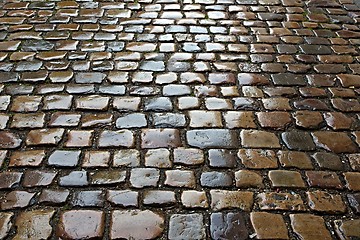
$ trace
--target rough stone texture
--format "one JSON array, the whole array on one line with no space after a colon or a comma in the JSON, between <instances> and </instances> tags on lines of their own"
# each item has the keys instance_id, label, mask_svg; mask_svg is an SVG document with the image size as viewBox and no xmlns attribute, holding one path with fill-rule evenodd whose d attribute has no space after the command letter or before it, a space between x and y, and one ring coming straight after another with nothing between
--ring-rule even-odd
<instances>
[{"instance_id":1,"label":"rough stone texture","mask_svg":"<svg viewBox=\"0 0 360 240\"><path fill-rule=\"evenodd\" d=\"M210 227L211 237L214 239L235 239L244 240L249 238L249 232L246 223L248 220L248 216L243 213L235 213L229 212L231 213L212 213L210 219L211 223Z\"/></svg>"},{"instance_id":2,"label":"rough stone texture","mask_svg":"<svg viewBox=\"0 0 360 240\"><path fill-rule=\"evenodd\" d=\"M352 153L357 151L357 148L355 144L346 133L324 132L314 132L313 135L314 140L315 144L319 147L335 153Z\"/></svg>"},{"instance_id":3,"label":"rough stone texture","mask_svg":"<svg viewBox=\"0 0 360 240\"><path fill-rule=\"evenodd\" d=\"M159 180L159 170L158 170L154 168L136 168L131 170L130 182L132 186L137 188L141 188L149 186L156 186Z\"/></svg>"},{"instance_id":4,"label":"rough stone texture","mask_svg":"<svg viewBox=\"0 0 360 240\"><path fill-rule=\"evenodd\" d=\"M16 134L9 132L4 131L0 131L0 148L3 149L10 149L19 147L22 141Z\"/></svg>"},{"instance_id":5,"label":"rough stone texture","mask_svg":"<svg viewBox=\"0 0 360 240\"><path fill-rule=\"evenodd\" d=\"M242 164L246 166L246 168L253 169L262 169L277 168L278 166L277 159L274 151L268 150L262 150L258 149L254 150L250 149L240 149L238 152L237 156L241 159Z\"/></svg>"},{"instance_id":6,"label":"rough stone texture","mask_svg":"<svg viewBox=\"0 0 360 240\"><path fill-rule=\"evenodd\" d=\"M22 212L17 218L15 225L17 228L17 232L14 239L24 239L28 238L39 239L46 239L50 237L52 232L52 226L50 225L50 221L56 211L50 210L34 210L32 211Z\"/></svg>"},{"instance_id":7,"label":"rough stone texture","mask_svg":"<svg viewBox=\"0 0 360 240\"><path fill-rule=\"evenodd\" d=\"M310 158L306 153L294 151L279 151L277 155L280 163L283 167L287 168L291 168L308 169L313 169L313 166Z\"/></svg>"},{"instance_id":8,"label":"rough stone texture","mask_svg":"<svg viewBox=\"0 0 360 240\"><path fill-rule=\"evenodd\" d=\"M260 188L264 187L263 180L262 176L259 174L255 172L246 170L240 170L236 172L235 173L235 177L236 187L243 188L255 187Z\"/></svg>"},{"instance_id":9,"label":"rough stone texture","mask_svg":"<svg viewBox=\"0 0 360 240\"><path fill-rule=\"evenodd\" d=\"M174 129L148 129L142 131L141 136L142 141L141 144L142 148L156 148L163 147L167 148L168 147L180 147L181 143L179 134L178 130Z\"/></svg>"},{"instance_id":10,"label":"rough stone texture","mask_svg":"<svg viewBox=\"0 0 360 240\"><path fill-rule=\"evenodd\" d=\"M331 213L333 214L346 212L346 207L340 195L334 194L329 193L324 191L313 191L311 192L307 192L308 203L310 208L316 211L323 212Z\"/></svg>"},{"instance_id":11,"label":"rough stone texture","mask_svg":"<svg viewBox=\"0 0 360 240\"><path fill-rule=\"evenodd\" d=\"M245 211L250 211L251 208L253 204L253 194L252 192L242 191L238 191L216 190L212 190L210 191L211 199L211 208L215 210L227 209L232 208L236 208L241 209Z\"/></svg>"},{"instance_id":12,"label":"rough stone texture","mask_svg":"<svg viewBox=\"0 0 360 240\"><path fill-rule=\"evenodd\" d=\"M335 228L337 235L340 239L355 239L360 237L360 220L358 219L355 219L351 220L338 220L334 221Z\"/></svg>"},{"instance_id":13,"label":"rough stone texture","mask_svg":"<svg viewBox=\"0 0 360 240\"><path fill-rule=\"evenodd\" d=\"M103 236L104 228L104 221L105 217L104 213L100 211L90 210L73 210L64 212L60 216L60 223L57 230L57 236L64 238L77 239L84 238L100 238Z\"/></svg>"},{"instance_id":14,"label":"rough stone texture","mask_svg":"<svg viewBox=\"0 0 360 240\"><path fill-rule=\"evenodd\" d=\"M283 210L300 211L304 211L305 207L300 195L293 193L261 193L256 196L256 201L258 204L260 209L263 210Z\"/></svg>"},{"instance_id":15,"label":"rough stone texture","mask_svg":"<svg viewBox=\"0 0 360 240\"><path fill-rule=\"evenodd\" d=\"M250 215L252 225L254 229L258 239L289 239L287 229L284 221L282 215L262 212L252 212Z\"/></svg>"},{"instance_id":16,"label":"rough stone texture","mask_svg":"<svg viewBox=\"0 0 360 240\"><path fill-rule=\"evenodd\" d=\"M2 212L4 213L0 213L0 238L3 239L5 238L10 230L12 225L11 220L13 216L13 214L12 213L8 213Z\"/></svg>"},{"instance_id":17,"label":"rough stone texture","mask_svg":"<svg viewBox=\"0 0 360 240\"><path fill-rule=\"evenodd\" d=\"M360 191L360 173L354 172L345 172L347 173L343 173L345 181L346 181L346 186L349 190L356 191Z\"/></svg>"},{"instance_id":18,"label":"rough stone texture","mask_svg":"<svg viewBox=\"0 0 360 240\"><path fill-rule=\"evenodd\" d=\"M206 194L205 192L200 192L192 190L183 191L183 192L181 196L181 201L184 206L190 208L206 208L208 207L208 203L207 199Z\"/></svg>"},{"instance_id":19,"label":"rough stone texture","mask_svg":"<svg viewBox=\"0 0 360 240\"><path fill-rule=\"evenodd\" d=\"M13 191L9 193L8 193L1 204L1 209L4 210L19 208L24 208L30 205L31 205L31 201L35 195L37 193L32 193L25 191Z\"/></svg>"},{"instance_id":20,"label":"rough stone texture","mask_svg":"<svg viewBox=\"0 0 360 240\"><path fill-rule=\"evenodd\" d=\"M170 219L169 228L168 239L203 239L205 236L205 231L203 223L203 216L200 214L193 213L195 214L177 214L171 215Z\"/></svg>"},{"instance_id":21,"label":"rough stone texture","mask_svg":"<svg viewBox=\"0 0 360 240\"><path fill-rule=\"evenodd\" d=\"M270 170L268 176L269 174L269 179L271 180L272 184L273 187L300 188L304 188L305 184L301 177L300 173L295 171L279 170Z\"/></svg>"},{"instance_id":22,"label":"rough stone texture","mask_svg":"<svg viewBox=\"0 0 360 240\"><path fill-rule=\"evenodd\" d=\"M164 218L160 214L147 210L143 211L139 210L115 210L111 212L110 234L110 238L113 239L125 238L128 239L153 239L160 236L162 234L164 226Z\"/></svg>"},{"instance_id":23,"label":"rough stone texture","mask_svg":"<svg viewBox=\"0 0 360 240\"><path fill-rule=\"evenodd\" d=\"M308 240L313 239L332 239L332 238L329 231L326 227L324 223L324 219L322 217L310 214L291 214L290 217L292 228L293 230L300 239Z\"/></svg>"},{"instance_id":24,"label":"rough stone texture","mask_svg":"<svg viewBox=\"0 0 360 240\"><path fill-rule=\"evenodd\" d=\"M233 148L237 146L237 144L236 133L230 130L222 129L213 129L211 130L193 130L187 131L186 136L189 145L192 146L202 148Z\"/></svg>"},{"instance_id":25,"label":"rough stone texture","mask_svg":"<svg viewBox=\"0 0 360 240\"><path fill-rule=\"evenodd\" d=\"M252 130L242 130L240 135L241 141L242 146L252 148L280 148L279 140L278 140L277 136L273 133L268 132L264 131Z\"/></svg>"}]
</instances>

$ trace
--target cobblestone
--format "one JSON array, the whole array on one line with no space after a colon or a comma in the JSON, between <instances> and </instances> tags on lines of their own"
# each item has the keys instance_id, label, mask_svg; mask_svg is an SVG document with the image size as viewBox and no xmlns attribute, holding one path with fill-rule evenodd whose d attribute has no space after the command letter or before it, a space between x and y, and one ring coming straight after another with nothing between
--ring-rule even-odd
<instances>
[{"instance_id":1,"label":"cobblestone","mask_svg":"<svg viewBox=\"0 0 360 240\"><path fill-rule=\"evenodd\" d=\"M254 239L359 239L359 203L360 137L359 132L360 54L360 6L357 0L211 0L47 1L4 0L0 4L0 152L0 239Z\"/></svg>"}]
</instances>

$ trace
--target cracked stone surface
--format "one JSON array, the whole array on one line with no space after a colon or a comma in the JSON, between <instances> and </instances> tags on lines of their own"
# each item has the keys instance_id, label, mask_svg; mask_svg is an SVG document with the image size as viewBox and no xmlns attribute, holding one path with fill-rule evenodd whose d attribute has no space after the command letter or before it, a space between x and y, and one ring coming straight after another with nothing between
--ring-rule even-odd
<instances>
[{"instance_id":1,"label":"cracked stone surface","mask_svg":"<svg viewBox=\"0 0 360 240\"><path fill-rule=\"evenodd\" d=\"M0 8L0 239L278 239L360 239L360 0L116 0L1 0Z\"/></svg>"}]
</instances>

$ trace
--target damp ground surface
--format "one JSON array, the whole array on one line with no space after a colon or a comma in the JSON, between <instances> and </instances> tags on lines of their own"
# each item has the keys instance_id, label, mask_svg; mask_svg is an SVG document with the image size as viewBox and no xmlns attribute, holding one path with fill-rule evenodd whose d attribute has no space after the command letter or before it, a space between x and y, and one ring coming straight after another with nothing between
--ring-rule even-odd
<instances>
[{"instance_id":1,"label":"damp ground surface","mask_svg":"<svg viewBox=\"0 0 360 240\"><path fill-rule=\"evenodd\" d=\"M33 1L2 0L0 6L0 239L328 239L360 239L360 28L360 5L358 0L225 0Z\"/></svg>"}]
</instances>

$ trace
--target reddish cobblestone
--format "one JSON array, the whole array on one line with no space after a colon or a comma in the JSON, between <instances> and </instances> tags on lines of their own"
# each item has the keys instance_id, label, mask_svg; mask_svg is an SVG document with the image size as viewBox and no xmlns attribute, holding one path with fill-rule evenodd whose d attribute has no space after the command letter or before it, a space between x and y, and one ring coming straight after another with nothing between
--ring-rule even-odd
<instances>
[{"instance_id":1,"label":"reddish cobblestone","mask_svg":"<svg viewBox=\"0 0 360 240\"><path fill-rule=\"evenodd\" d=\"M358 0L209 0L53 1L0 0L0 190L0 239L158 239L358 239L360 149L360 63L360 28L360 5Z\"/></svg>"}]
</instances>

